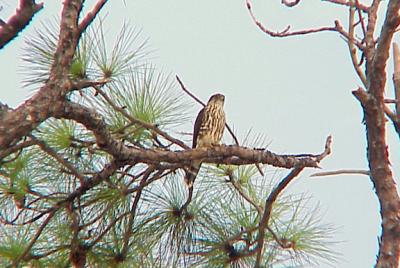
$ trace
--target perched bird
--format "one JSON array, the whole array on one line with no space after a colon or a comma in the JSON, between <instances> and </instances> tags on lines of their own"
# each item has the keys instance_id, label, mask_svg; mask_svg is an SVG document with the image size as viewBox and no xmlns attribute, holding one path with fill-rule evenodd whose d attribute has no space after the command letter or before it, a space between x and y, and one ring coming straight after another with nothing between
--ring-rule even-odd
<instances>
[{"instance_id":1,"label":"perched bird","mask_svg":"<svg viewBox=\"0 0 400 268\"><path fill-rule=\"evenodd\" d=\"M193 137L193 141L192 148L211 147L219 145L222 138L225 126L225 114L223 108L225 96L221 94L213 94L210 98L206 106L198 113L194 126ZM185 175L185 181L191 190L195 179L200 169L201 165L201 160L196 160L191 162L191 164Z\"/></svg>"}]
</instances>

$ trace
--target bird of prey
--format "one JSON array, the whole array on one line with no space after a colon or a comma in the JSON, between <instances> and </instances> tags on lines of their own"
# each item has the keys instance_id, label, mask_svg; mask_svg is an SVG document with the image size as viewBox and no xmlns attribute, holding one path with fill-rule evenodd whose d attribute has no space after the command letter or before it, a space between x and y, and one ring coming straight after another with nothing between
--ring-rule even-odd
<instances>
[{"instance_id":1,"label":"bird of prey","mask_svg":"<svg viewBox=\"0 0 400 268\"><path fill-rule=\"evenodd\" d=\"M225 96L221 94L213 94L210 98L207 104L198 114L195 122L193 134L193 141L192 148L198 148L205 147L207 148L219 145L222 138L225 126L225 114L223 108ZM200 169L201 165L201 160L196 160L191 162L191 164L185 175L185 181L190 188L192 188L195 179Z\"/></svg>"}]
</instances>

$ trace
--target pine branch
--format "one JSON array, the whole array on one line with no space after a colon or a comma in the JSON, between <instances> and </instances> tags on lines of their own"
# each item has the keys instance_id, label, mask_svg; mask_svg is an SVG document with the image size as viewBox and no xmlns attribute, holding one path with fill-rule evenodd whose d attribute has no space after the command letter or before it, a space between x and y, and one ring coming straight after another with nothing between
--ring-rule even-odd
<instances>
[{"instance_id":1,"label":"pine branch","mask_svg":"<svg viewBox=\"0 0 400 268\"><path fill-rule=\"evenodd\" d=\"M19 0L19 6L15 13L7 22L0 25L0 50L8 43L18 35L30 22L35 14L43 8L43 3L36 4L34 0Z\"/></svg>"}]
</instances>

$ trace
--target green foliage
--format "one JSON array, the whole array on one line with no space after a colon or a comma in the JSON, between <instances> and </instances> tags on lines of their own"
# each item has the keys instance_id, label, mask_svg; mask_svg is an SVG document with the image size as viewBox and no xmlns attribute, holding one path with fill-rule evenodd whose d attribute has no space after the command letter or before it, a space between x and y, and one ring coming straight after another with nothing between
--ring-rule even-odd
<instances>
[{"instance_id":1,"label":"green foliage","mask_svg":"<svg viewBox=\"0 0 400 268\"><path fill-rule=\"evenodd\" d=\"M28 137L35 145L17 152L6 158L0 167L0 217L3 223L0 239L0 266L8 266L21 255L53 209L57 210L37 238L26 259L22 260L23 265L37 267L65 267L69 265L70 249L74 243L84 247L88 267L254 267L259 224L265 201L275 185L281 172L275 168L262 177L255 166L203 165L195 183L193 198L187 209L181 209L188 197L187 188L183 181L183 176L176 167L164 167L164 163L125 165L109 177L93 182L113 159L99 148L92 133L73 120L51 119L43 123ZM103 118L113 136L136 148L163 150L174 147L145 124L178 136L178 127L187 120L188 107L172 80L146 61L145 41L141 41L138 31L124 24L110 51L101 20L97 26L88 30L81 39L70 70L70 79L75 82L107 78L112 81L95 89L76 89L68 98L98 112ZM321 225L317 209L306 204L307 198L302 196L285 195L274 204L269 226L264 238L263 267L311 264L334 259L327 240L333 228ZM46 80L53 60L57 37L56 27L49 24L28 41L24 59L28 64L26 85L40 85ZM244 145L265 147L265 140L257 135L253 140L250 132L244 140ZM93 184L83 190L80 185L89 181ZM70 201L72 194L77 196Z\"/></svg>"}]
</instances>

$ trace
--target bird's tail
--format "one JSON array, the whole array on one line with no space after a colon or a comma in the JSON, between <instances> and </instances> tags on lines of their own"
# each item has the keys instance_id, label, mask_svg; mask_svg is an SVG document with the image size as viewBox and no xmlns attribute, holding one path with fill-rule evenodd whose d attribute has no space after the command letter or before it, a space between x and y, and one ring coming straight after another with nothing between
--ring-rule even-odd
<instances>
[{"instance_id":1,"label":"bird's tail","mask_svg":"<svg viewBox=\"0 0 400 268\"><path fill-rule=\"evenodd\" d=\"M196 161L192 161L192 162L189 168L186 170L184 180L185 178L185 183L187 184L189 188L192 188L194 182L200 169L201 165L201 161L197 160Z\"/></svg>"},{"instance_id":2,"label":"bird's tail","mask_svg":"<svg viewBox=\"0 0 400 268\"><path fill-rule=\"evenodd\" d=\"M193 185L201 166L201 161L198 160L192 161L191 164L188 169L186 169L184 180L188 187L188 197L186 201L182 206L180 210L181 211L185 211L192 199L193 195Z\"/></svg>"}]
</instances>

